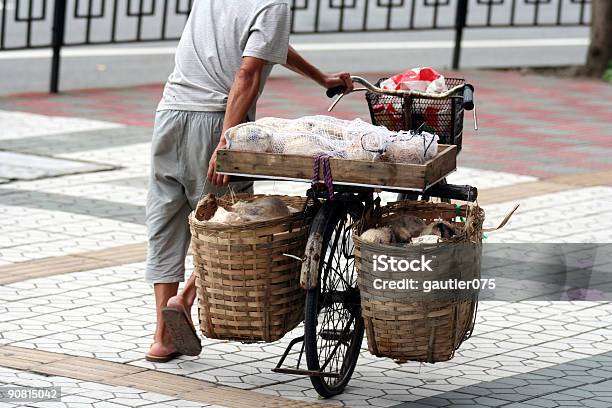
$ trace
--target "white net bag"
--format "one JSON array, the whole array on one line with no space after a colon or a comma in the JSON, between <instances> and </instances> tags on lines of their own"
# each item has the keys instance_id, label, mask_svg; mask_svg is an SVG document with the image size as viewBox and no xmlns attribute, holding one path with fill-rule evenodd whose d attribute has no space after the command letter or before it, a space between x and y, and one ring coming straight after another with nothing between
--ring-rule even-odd
<instances>
[{"instance_id":1,"label":"white net bag","mask_svg":"<svg viewBox=\"0 0 612 408\"><path fill-rule=\"evenodd\" d=\"M346 147L347 159L372 161L379 160L382 152L395 133L382 126L376 126L358 119L351 121L347 128L347 134L346 138L347 142Z\"/></svg>"},{"instance_id":2,"label":"white net bag","mask_svg":"<svg viewBox=\"0 0 612 408\"><path fill-rule=\"evenodd\" d=\"M381 156L381 160L395 163L422 164L429 160L437 155L438 147L438 136L426 132L418 133L410 131L399 131L395 137L391 139L385 147Z\"/></svg>"},{"instance_id":3,"label":"white net bag","mask_svg":"<svg viewBox=\"0 0 612 408\"><path fill-rule=\"evenodd\" d=\"M341 141L340 140L345 140L347 128L350 127L352 121L344 120L328 116L320 115L308 116L297 119L296 121L301 123L306 127L308 127L310 132L328 139Z\"/></svg>"},{"instance_id":4,"label":"white net bag","mask_svg":"<svg viewBox=\"0 0 612 408\"><path fill-rule=\"evenodd\" d=\"M234 150L238 150L260 152L267 152L271 150L272 137L275 132L274 128L252 122L248 122L232 127L226 132L225 137L228 143L228 148Z\"/></svg>"},{"instance_id":5,"label":"white net bag","mask_svg":"<svg viewBox=\"0 0 612 408\"><path fill-rule=\"evenodd\" d=\"M318 115L304 117L292 120L279 118L267 117L229 129L226 133L229 148L235 150L313 156L324 154L334 157L355 160L376 161L380 160L392 162L422 164L437 154L437 136L428 133L400 132L393 132L382 126L376 126L358 119L349 121L327 116Z\"/></svg>"},{"instance_id":6,"label":"white net bag","mask_svg":"<svg viewBox=\"0 0 612 408\"><path fill-rule=\"evenodd\" d=\"M255 123L260 123L269 124L273 123L277 125L275 132L272 138L271 148L271 152L281 154L291 154L311 156L322 154L327 154L333 157L344 157L344 143L345 129L350 122L326 116L308 116L289 121L279 121L273 118L262 118Z\"/></svg>"}]
</instances>

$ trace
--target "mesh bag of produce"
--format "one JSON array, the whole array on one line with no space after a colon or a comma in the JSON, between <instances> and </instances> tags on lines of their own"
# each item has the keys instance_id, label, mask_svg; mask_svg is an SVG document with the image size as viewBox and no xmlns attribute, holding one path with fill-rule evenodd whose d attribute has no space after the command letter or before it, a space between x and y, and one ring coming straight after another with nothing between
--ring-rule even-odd
<instances>
[{"instance_id":1,"label":"mesh bag of produce","mask_svg":"<svg viewBox=\"0 0 612 408\"><path fill-rule=\"evenodd\" d=\"M437 154L437 136L428 133L404 132L394 132L382 126L376 126L358 119L350 121L322 115L300 117L296 120L268 117L252 122L239 125L228 130L225 134L229 149L280 154L289 154L311 156L323 154L333 157L354 160L374 161L381 160L392 162L422 164Z\"/></svg>"}]
</instances>

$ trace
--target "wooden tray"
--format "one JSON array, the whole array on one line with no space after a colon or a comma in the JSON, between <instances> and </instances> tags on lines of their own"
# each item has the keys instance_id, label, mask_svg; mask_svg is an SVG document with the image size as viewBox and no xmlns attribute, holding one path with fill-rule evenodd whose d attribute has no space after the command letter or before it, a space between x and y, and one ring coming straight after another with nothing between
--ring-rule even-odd
<instances>
[{"instance_id":1,"label":"wooden tray","mask_svg":"<svg viewBox=\"0 0 612 408\"><path fill-rule=\"evenodd\" d=\"M363 186L368 187L385 187L416 190L424 190L430 187L456 169L456 162L457 148L453 145L438 145L438 155L422 165L379 162L339 159L330 159L334 184ZM313 159L307 156L278 154L230 150L225 149L218 152L217 165L217 173L238 176L247 176L260 178L310 182L313 175ZM319 179L323 180L320 170Z\"/></svg>"}]
</instances>

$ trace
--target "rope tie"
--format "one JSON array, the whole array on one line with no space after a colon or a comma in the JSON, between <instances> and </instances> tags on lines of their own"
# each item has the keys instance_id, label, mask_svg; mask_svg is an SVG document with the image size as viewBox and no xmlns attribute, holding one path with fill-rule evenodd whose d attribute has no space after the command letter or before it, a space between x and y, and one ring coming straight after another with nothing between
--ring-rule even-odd
<instances>
[{"instance_id":1,"label":"rope tie","mask_svg":"<svg viewBox=\"0 0 612 408\"><path fill-rule=\"evenodd\" d=\"M322 167L323 173L323 180L328 193L328 199L333 202L334 198L333 178L329 159L331 158L326 154L322 153L314 156L313 167L313 174L312 181L313 187L319 180L319 174Z\"/></svg>"}]
</instances>

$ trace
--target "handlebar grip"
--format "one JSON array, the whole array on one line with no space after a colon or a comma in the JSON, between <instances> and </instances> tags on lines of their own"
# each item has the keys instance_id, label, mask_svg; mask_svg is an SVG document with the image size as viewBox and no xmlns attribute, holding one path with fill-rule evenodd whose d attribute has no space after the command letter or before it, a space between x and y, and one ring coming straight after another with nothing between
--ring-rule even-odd
<instances>
[{"instance_id":1,"label":"handlebar grip","mask_svg":"<svg viewBox=\"0 0 612 408\"><path fill-rule=\"evenodd\" d=\"M337 95L344 93L344 92L346 89L346 87L340 85L332 88L330 88L326 91L326 95L330 98L332 98Z\"/></svg>"},{"instance_id":2,"label":"handlebar grip","mask_svg":"<svg viewBox=\"0 0 612 408\"><path fill-rule=\"evenodd\" d=\"M463 106L465 110L473 110L475 105L474 104L474 86L470 84L465 84L463 95Z\"/></svg>"}]
</instances>

